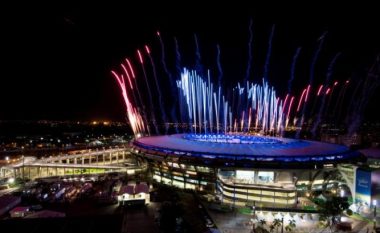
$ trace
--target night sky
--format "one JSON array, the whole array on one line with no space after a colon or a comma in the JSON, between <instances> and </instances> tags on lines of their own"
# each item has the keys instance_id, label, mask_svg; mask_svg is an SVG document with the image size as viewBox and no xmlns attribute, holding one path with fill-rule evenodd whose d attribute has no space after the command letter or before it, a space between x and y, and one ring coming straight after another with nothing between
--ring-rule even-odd
<instances>
[{"instance_id":1,"label":"night sky","mask_svg":"<svg viewBox=\"0 0 380 233\"><path fill-rule=\"evenodd\" d=\"M317 45L317 40L324 31L329 31L328 36L316 68L316 80L324 80L328 62L336 53L342 51L343 55L336 68L336 78L341 79L363 77L363 72L372 64L380 50L380 22L378 15L374 14L375 7L368 6L364 8L354 6L349 9L311 6L302 10L296 9L288 11L281 7L272 8L250 8L246 6L225 8L187 7L175 6L179 11L157 8L149 9L142 7L109 4L105 6L81 5L55 7L51 9L39 7L17 6L8 9L1 23L2 37L0 57L2 57L0 85L0 120L36 120L40 119L69 120L90 120L97 119L125 121L124 106L117 85L110 75L110 70L118 66L120 61L126 57L135 57L136 49L148 44L152 46L152 52L158 54L159 49L156 31L160 31L166 44L168 56L173 52L173 36L177 38L180 46L184 65L191 66L194 62L194 32L199 38L204 67L216 71L215 60L215 47L218 42L221 47L223 69L225 73L225 82L229 83L242 80L245 73L247 57L248 28L249 20L253 19L254 40L253 45L253 79L259 80L262 75L269 34L272 24L276 25L269 76L269 82L278 88L279 93L285 93L293 53L298 46L303 47L294 88L305 86L307 82L311 56ZM378 93L370 103L367 112L368 119L375 120L380 118L375 101L380 98Z\"/></svg>"}]
</instances>

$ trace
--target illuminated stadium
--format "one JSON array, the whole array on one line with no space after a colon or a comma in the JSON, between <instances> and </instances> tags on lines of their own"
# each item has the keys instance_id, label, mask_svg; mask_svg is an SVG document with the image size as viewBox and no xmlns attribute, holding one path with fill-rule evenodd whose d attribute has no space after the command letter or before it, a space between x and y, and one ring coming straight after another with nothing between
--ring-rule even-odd
<instances>
[{"instance_id":1,"label":"illuminated stadium","mask_svg":"<svg viewBox=\"0 0 380 233\"><path fill-rule=\"evenodd\" d=\"M136 139L133 143L133 153L147 160L150 164L153 179L158 182L184 189L193 189L218 195L224 202L244 205L255 201L263 205L289 207L296 205L299 188L305 186L319 186L323 181L322 176L324 171L333 169L339 163L353 163L362 160L360 153L352 150L345 146L320 142L274 137L254 136L239 134L175 134L173 135L143 137Z\"/></svg>"},{"instance_id":2,"label":"illuminated stadium","mask_svg":"<svg viewBox=\"0 0 380 233\"><path fill-rule=\"evenodd\" d=\"M243 205L257 202L264 206L277 207L294 207L301 196L312 190L321 190L326 186L326 172L337 171L342 164L355 164L363 159L361 154L342 145L319 142L324 128L337 125L347 129L347 135L351 137L358 128L360 107L353 106L346 98L365 100L372 91L365 89L355 92L358 81L334 76L334 67L341 53L329 58L325 76L315 75L315 70L327 33L326 31L319 37L311 60L308 74L301 74L297 69L298 60L308 58L301 51L301 47L294 47L294 54L290 57L290 76L284 79L282 75L270 77L271 50L275 27L270 30L267 53L262 71L252 68L252 21L249 28L250 34L248 57L245 73L238 70L232 75L224 74L221 59L221 49L218 45L214 65L204 66L201 61L201 52L195 35L195 64L185 62L180 58L187 57L175 41L175 50L166 49L161 33L157 31L156 38L160 47L146 45L136 50L135 55L124 59L110 72L118 85L125 106L127 120L136 139L131 144L131 152L149 163L150 175L156 182L184 189L193 189L214 195L224 203ZM355 172L346 168L349 187L352 194L354 189ZM272 80L284 80L288 85L273 86ZM368 76L365 82L371 86L377 85L377 81ZM175 56L174 60L165 58L168 52ZM317 141L298 140L306 137ZM298 81L297 77L309 77ZM296 79L298 84L292 85ZM225 60L224 64L231 64ZM296 139L284 138L288 136Z\"/></svg>"}]
</instances>

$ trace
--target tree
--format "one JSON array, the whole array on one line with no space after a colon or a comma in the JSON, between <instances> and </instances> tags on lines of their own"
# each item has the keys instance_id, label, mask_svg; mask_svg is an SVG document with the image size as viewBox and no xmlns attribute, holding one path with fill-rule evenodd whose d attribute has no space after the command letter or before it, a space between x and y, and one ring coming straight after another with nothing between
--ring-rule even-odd
<instances>
[{"instance_id":1,"label":"tree","mask_svg":"<svg viewBox=\"0 0 380 233\"><path fill-rule=\"evenodd\" d=\"M254 230L253 232L258 233L269 233L269 231L265 228L266 224L267 224L265 219L260 219L262 220L259 220L258 224Z\"/></svg>"},{"instance_id":2,"label":"tree","mask_svg":"<svg viewBox=\"0 0 380 233\"><path fill-rule=\"evenodd\" d=\"M331 199L327 200L319 205L320 215L320 221L324 222L325 227L329 227L332 233L332 229L339 221L338 217L340 217L344 211L348 209L349 205L347 198L345 198L333 196Z\"/></svg>"},{"instance_id":3,"label":"tree","mask_svg":"<svg viewBox=\"0 0 380 233\"><path fill-rule=\"evenodd\" d=\"M263 227L267 224L265 219L261 219L260 221L259 219L259 225Z\"/></svg>"},{"instance_id":4,"label":"tree","mask_svg":"<svg viewBox=\"0 0 380 233\"><path fill-rule=\"evenodd\" d=\"M275 218L270 227L270 231L273 232L274 230L275 228L277 233L278 233L278 229L282 224L282 223L281 219L279 219Z\"/></svg>"},{"instance_id":5,"label":"tree","mask_svg":"<svg viewBox=\"0 0 380 233\"><path fill-rule=\"evenodd\" d=\"M294 219L290 219L289 222L289 224L285 226L285 231L287 232L291 232L296 228L296 224L294 223L296 223Z\"/></svg>"}]
</instances>

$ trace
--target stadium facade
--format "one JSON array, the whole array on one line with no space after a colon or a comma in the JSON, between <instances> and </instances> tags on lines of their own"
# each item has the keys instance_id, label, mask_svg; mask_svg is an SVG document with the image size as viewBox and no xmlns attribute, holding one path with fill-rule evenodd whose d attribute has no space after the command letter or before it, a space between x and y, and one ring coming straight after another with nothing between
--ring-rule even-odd
<instances>
[{"instance_id":1,"label":"stadium facade","mask_svg":"<svg viewBox=\"0 0 380 233\"><path fill-rule=\"evenodd\" d=\"M144 137L138 138L132 142L132 153L146 160L149 164L151 177L157 182L185 189L192 189L209 193L218 197L225 203L232 203L236 205L246 205L252 203L257 203L262 206L275 207L294 207L297 203L298 197L305 194L308 190L321 188L324 180L325 171L335 170L338 164L354 164L363 160L363 156L359 152L350 150L347 146L321 142L272 137L232 134L175 134L171 135Z\"/></svg>"}]
</instances>

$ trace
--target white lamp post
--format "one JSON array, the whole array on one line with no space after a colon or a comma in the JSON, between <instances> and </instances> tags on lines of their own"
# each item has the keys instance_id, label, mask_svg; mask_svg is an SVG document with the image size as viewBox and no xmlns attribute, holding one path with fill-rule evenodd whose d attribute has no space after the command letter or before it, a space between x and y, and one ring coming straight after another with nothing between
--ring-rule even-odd
<instances>
[{"instance_id":1,"label":"white lamp post","mask_svg":"<svg viewBox=\"0 0 380 233\"><path fill-rule=\"evenodd\" d=\"M377 200L373 200L372 203L372 204L374 208L374 216L376 219L376 210L377 204Z\"/></svg>"},{"instance_id":2,"label":"white lamp post","mask_svg":"<svg viewBox=\"0 0 380 233\"><path fill-rule=\"evenodd\" d=\"M376 210L377 204L377 200L373 200L372 203L374 207L374 229L376 232L376 213L377 215Z\"/></svg>"}]
</instances>

